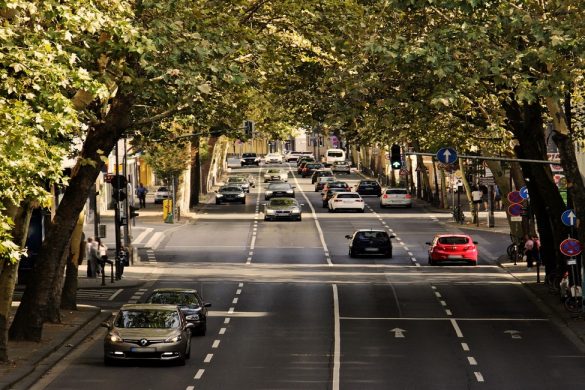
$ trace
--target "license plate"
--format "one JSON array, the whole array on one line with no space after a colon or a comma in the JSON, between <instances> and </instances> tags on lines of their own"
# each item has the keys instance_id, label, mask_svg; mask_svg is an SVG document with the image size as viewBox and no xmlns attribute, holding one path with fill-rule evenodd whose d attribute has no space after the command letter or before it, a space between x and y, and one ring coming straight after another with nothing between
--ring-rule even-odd
<instances>
[{"instance_id":1,"label":"license plate","mask_svg":"<svg viewBox=\"0 0 585 390\"><path fill-rule=\"evenodd\" d=\"M156 351L157 350L153 347L135 347L131 349L132 352L143 353L151 353Z\"/></svg>"},{"instance_id":2,"label":"license plate","mask_svg":"<svg viewBox=\"0 0 585 390\"><path fill-rule=\"evenodd\" d=\"M448 255L448 258L451 259L461 259L464 257L461 255Z\"/></svg>"},{"instance_id":3,"label":"license plate","mask_svg":"<svg viewBox=\"0 0 585 390\"><path fill-rule=\"evenodd\" d=\"M377 252L378 250L378 248L365 248L365 251L368 252Z\"/></svg>"}]
</instances>

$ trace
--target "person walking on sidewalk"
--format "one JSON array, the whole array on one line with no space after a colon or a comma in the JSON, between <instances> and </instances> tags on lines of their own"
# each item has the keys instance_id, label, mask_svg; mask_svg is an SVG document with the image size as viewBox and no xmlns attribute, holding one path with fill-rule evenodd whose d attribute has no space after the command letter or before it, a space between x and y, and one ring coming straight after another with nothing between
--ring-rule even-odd
<instances>
[{"instance_id":1,"label":"person walking on sidewalk","mask_svg":"<svg viewBox=\"0 0 585 390\"><path fill-rule=\"evenodd\" d=\"M534 242L530 236L526 235L525 238L524 249L524 253L526 258L527 266L527 267L532 269L534 257L533 259L534 254L533 250L535 245Z\"/></svg>"},{"instance_id":2,"label":"person walking on sidewalk","mask_svg":"<svg viewBox=\"0 0 585 390\"><path fill-rule=\"evenodd\" d=\"M85 256L87 260L87 277L90 278L94 278L96 277L97 265L96 260L94 256L95 251L94 248L93 238L92 237L88 237L86 247L86 256Z\"/></svg>"},{"instance_id":3,"label":"person walking on sidewalk","mask_svg":"<svg viewBox=\"0 0 585 390\"><path fill-rule=\"evenodd\" d=\"M136 193L138 197L139 201L139 207L142 208L146 208L146 195L148 191L143 185L143 183L140 183L138 188L136 189Z\"/></svg>"}]
</instances>

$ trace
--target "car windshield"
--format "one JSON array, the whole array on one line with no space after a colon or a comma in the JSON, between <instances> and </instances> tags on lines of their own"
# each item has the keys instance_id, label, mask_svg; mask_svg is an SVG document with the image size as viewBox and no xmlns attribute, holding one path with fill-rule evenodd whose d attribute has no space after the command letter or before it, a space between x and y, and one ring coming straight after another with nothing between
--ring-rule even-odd
<instances>
[{"instance_id":1,"label":"car windshield","mask_svg":"<svg viewBox=\"0 0 585 390\"><path fill-rule=\"evenodd\" d=\"M246 180L245 178L241 177L230 177L229 179L228 177L228 182L237 183L245 182Z\"/></svg>"},{"instance_id":2,"label":"car windshield","mask_svg":"<svg viewBox=\"0 0 585 390\"><path fill-rule=\"evenodd\" d=\"M267 173L272 174L276 173L280 173L280 171L276 169L269 169L267 172Z\"/></svg>"},{"instance_id":3,"label":"car windshield","mask_svg":"<svg viewBox=\"0 0 585 390\"><path fill-rule=\"evenodd\" d=\"M162 328L166 329L171 328L178 328L180 324L179 312L168 310L122 310L116 318L114 325L119 328Z\"/></svg>"},{"instance_id":4,"label":"car windshield","mask_svg":"<svg viewBox=\"0 0 585 390\"><path fill-rule=\"evenodd\" d=\"M360 182L359 186L375 186L378 184L375 182Z\"/></svg>"},{"instance_id":5,"label":"car windshield","mask_svg":"<svg viewBox=\"0 0 585 390\"><path fill-rule=\"evenodd\" d=\"M148 303L159 304L165 304L180 305L184 306L189 305L195 305L199 306L199 302L195 294L196 293L180 292L156 292L148 299Z\"/></svg>"},{"instance_id":6,"label":"car windshield","mask_svg":"<svg viewBox=\"0 0 585 390\"><path fill-rule=\"evenodd\" d=\"M270 202L270 206L291 206L295 205L295 201L292 199L272 199Z\"/></svg>"},{"instance_id":7,"label":"car windshield","mask_svg":"<svg viewBox=\"0 0 585 390\"><path fill-rule=\"evenodd\" d=\"M168 189L165 187L160 187L156 190L159 192L168 192Z\"/></svg>"},{"instance_id":8,"label":"car windshield","mask_svg":"<svg viewBox=\"0 0 585 390\"><path fill-rule=\"evenodd\" d=\"M330 182L332 183L328 183L329 187L342 188L346 188L348 187L347 183L343 182Z\"/></svg>"},{"instance_id":9,"label":"car windshield","mask_svg":"<svg viewBox=\"0 0 585 390\"><path fill-rule=\"evenodd\" d=\"M378 231L369 231L367 232L358 232L356 235L356 239L361 240L381 239L384 240L388 239L388 235L386 232Z\"/></svg>"},{"instance_id":10,"label":"car windshield","mask_svg":"<svg viewBox=\"0 0 585 390\"><path fill-rule=\"evenodd\" d=\"M220 188L219 192L241 192L242 190L242 188L238 186L231 186L227 187L224 187Z\"/></svg>"},{"instance_id":11,"label":"car windshield","mask_svg":"<svg viewBox=\"0 0 585 390\"><path fill-rule=\"evenodd\" d=\"M326 154L330 157L342 157L343 155L343 153L341 152L333 152L331 151Z\"/></svg>"},{"instance_id":12,"label":"car windshield","mask_svg":"<svg viewBox=\"0 0 585 390\"><path fill-rule=\"evenodd\" d=\"M468 244L469 240L467 237L453 236L450 236L446 237L441 237L437 240L439 244L448 245L459 245Z\"/></svg>"},{"instance_id":13,"label":"car windshield","mask_svg":"<svg viewBox=\"0 0 585 390\"><path fill-rule=\"evenodd\" d=\"M289 184L281 183L272 183L274 184L270 184L268 187L269 190L287 190L291 189L291 186Z\"/></svg>"}]
</instances>

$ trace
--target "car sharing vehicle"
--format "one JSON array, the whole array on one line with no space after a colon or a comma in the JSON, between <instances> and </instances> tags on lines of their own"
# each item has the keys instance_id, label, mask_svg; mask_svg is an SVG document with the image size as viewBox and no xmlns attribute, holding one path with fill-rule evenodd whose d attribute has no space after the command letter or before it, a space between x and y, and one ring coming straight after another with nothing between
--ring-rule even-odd
<instances>
[{"instance_id":1,"label":"car sharing vehicle","mask_svg":"<svg viewBox=\"0 0 585 390\"><path fill-rule=\"evenodd\" d=\"M122 306L112 322L103 322L102 326L107 327L108 331L104 339L104 363L108 365L127 360L143 360L174 361L180 365L184 365L186 359L190 358L191 340L191 329L195 326L189 323L176 305L148 304L127 304Z\"/></svg>"},{"instance_id":2,"label":"car sharing vehicle","mask_svg":"<svg viewBox=\"0 0 585 390\"><path fill-rule=\"evenodd\" d=\"M465 262L473 265L477 265L478 255L477 242L472 240L470 236L462 234L437 234L431 242L425 243L429 245L428 252L428 260L430 265L435 265L447 262Z\"/></svg>"},{"instance_id":3,"label":"car sharing vehicle","mask_svg":"<svg viewBox=\"0 0 585 390\"><path fill-rule=\"evenodd\" d=\"M280 169L269 169L265 172L264 177L264 182L276 181L287 182L288 180L288 172L284 170Z\"/></svg>"},{"instance_id":4,"label":"car sharing vehicle","mask_svg":"<svg viewBox=\"0 0 585 390\"><path fill-rule=\"evenodd\" d=\"M383 190L383 194L380 198L380 205L382 208L387 207L397 206L411 208L412 206L412 196L406 188L388 188Z\"/></svg>"},{"instance_id":5,"label":"car sharing vehicle","mask_svg":"<svg viewBox=\"0 0 585 390\"><path fill-rule=\"evenodd\" d=\"M269 183L265 191L265 200L270 200L271 198L282 197L289 197L294 198L295 196L294 186L292 186L288 183Z\"/></svg>"},{"instance_id":6,"label":"car sharing vehicle","mask_svg":"<svg viewBox=\"0 0 585 390\"><path fill-rule=\"evenodd\" d=\"M188 322L194 325L192 335L197 334L202 336L206 334L207 322L207 309L212 304L205 302L197 290L188 288L160 288L153 291L145 302L152 304L170 304L178 306Z\"/></svg>"},{"instance_id":7,"label":"car sharing vehicle","mask_svg":"<svg viewBox=\"0 0 585 390\"><path fill-rule=\"evenodd\" d=\"M270 220L283 219L287 219L301 221L302 219L302 212L301 208L302 204L299 204L295 199L291 198L271 198L269 203L265 204L264 219L266 221Z\"/></svg>"},{"instance_id":8,"label":"car sharing vehicle","mask_svg":"<svg viewBox=\"0 0 585 390\"><path fill-rule=\"evenodd\" d=\"M216 204L220 205L219 204L227 202L237 202L245 205L246 199L246 192L241 186L237 185L227 185L219 188L216 192Z\"/></svg>"},{"instance_id":9,"label":"car sharing vehicle","mask_svg":"<svg viewBox=\"0 0 585 390\"><path fill-rule=\"evenodd\" d=\"M346 235L345 237L350 240L349 247L349 256L353 258L359 255L380 255L387 258L392 258L393 253L391 238L395 237L393 234L389 235L384 229L359 229L351 235Z\"/></svg>"}]
</instances>

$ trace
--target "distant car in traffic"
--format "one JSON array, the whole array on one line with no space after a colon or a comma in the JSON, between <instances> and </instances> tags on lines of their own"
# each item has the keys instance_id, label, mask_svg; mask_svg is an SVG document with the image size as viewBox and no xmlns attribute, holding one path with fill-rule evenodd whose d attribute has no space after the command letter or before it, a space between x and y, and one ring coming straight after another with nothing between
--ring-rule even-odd
<instances>
[{"instance_id":1,"label":"distant car in traffic","mask_svg":"<svg viewBox=\"0 0 585 390\"><path fill-rule=\"evenodd\" d=\"M361 195L368 195L381 196L381 192L382 190L380 185L377 181L373 180L361 180L357 185L355 191Z\"/></svg>"},{"instance_id":2,"label":"distant car in traffic","mask_svg":"<svg viewBox=\"0 0 585 390\"><path fill-rule=\"evenodd\" d=\"M356 257L360 255L380 255L387 258L392 258L393 254L393 249L391 239L395 237L393 234L389 235L384 229L359 229L351 235L346 235L345 237L350 240L349 247L349 257Z\"/></svg>"},{"instance_id":3,"label":"distant car in traffic","mask_svg":"<svg viewBox=\"0 0 585 390\"><path fill-rule=\"evenodd\" d=\"M126 360L143 360L174 361L181 365L185 365L185 360L190 357L191 343L191 330L195 325L189 323L176 305L148 304L127 304L122 306L112 321L102 323L108 330L104 339L104 364L109 365Z\"/></svg>"},{"instance_id":4,"label":"distant car in traffic","mask_svg":"<svg viewBox=\"0 0 585 390\"><path fill-rule=\"evenodd\" d=\"M332 164L331 168L334 173L345 173L349 174L351 171L351 166L349 162L347 161L337 161Z\"/></svg>"},{"instance_id":5,"label":"distant car in traffic","mask_svg":"<svg viewBox=\"0 0 585 390\"><path fill-rule=\"evenodd\" d=\"M314 184L320 176L321 177L326 177L324 176L332 177L334 176L332 171L330 169L326 168L322 168L314 171L311 176L311 183Z\"/></svg>"},{"instance_id":6,"label":"distant car in traffic","mask_svg":"<svg viewBox=\"0 0 585 390\"><path fill-rule=\"evenodd\" d=\"M429 245L428 252L428 261L430 265L435 265L447 262L465 262L473 265L477 265L478 255L477 242L472 240L470 236L462 234L439 234L434 237L432 241L425 244Z\"/></svg>"},{"instance_id":7,"label":"distant car in traffic","mask_svg":"<svg viewBox=\"0 0 585 390\"><path fill-rule=\"evenodd\" d=\"M226 185L219 188L216 192L216 204L220 205L218 204L229 202L235 202L245 204L246 200L246 192L241 186L237 185Z\"/></svg>"},{"instance_id":8,"label":"distant car in traffic","mask_svg":"<svg viewBox=\"0 0 585 390\"><path fill-rule=\"evenodd\" d=\"M289 197L294 198L295 196L294 186L292 186L288 183L277 182L279 183L269 183L265 191L265 200L270 200L271 198L282 197Z\"/></svg>"},{"instance_id":9,"label":"distant car in traffic","mask_svg":"<svg viewBox=\"0 0 585 390\"><path fill-rule=\"evenodd\" d=\"M315 183L315 186L314 191L317 192L322 191L325 185L330 182L334 182L336 180L335 177L329 176L321 176L323 177L319 177Z\"/></svg>"},{"instance_id":10,"label":"distant car in traffic","mask_svg":"<svg viewBox=\"0 0 585 390\"><path fill-rule=\"evenodd\" d=\"M272 168L274 169L269 169L265 172L263 177L265 183L271 181L278 181L287 182L288 180L288 172L282 169L276 169Z\"/></svg>"},{"instance_id":11,"label":"distant car in traffic","mask_svg":"<svg viewBox=\"0 0 585 390\"><path fill-rule=\"evenodd\" d=\"M329 189L322 192L322 207L327 208L329 199L331 199L336 192L346 192L348 191L344 188L338 188L334 187Z\"/></svg>"},{"instance_id":12,"label":"distant car in traffic","mask_svg":"<svg viewBox=\"0 0 585 390\"><path fill-rule=\"evenodd\" d=\"M158 187L154 194L154 204L158 204L163 202L163 200L168 199L170 199L171 193L170 195L170 190L166 187Z\"/></svg>"},{"instance_id":13,"label":"distant car in traffic","mask_svg":"<svg viewBox=\"0 0 585 390\"><path fill-rule=\"evenodd\" d=\"M314 171L318 170L324 167L321 163L310 162L306 164L302 167L301 173L301 177L304 177L302 178L308 177L312 175Z\"/></svg>"},{"instance_id":14,"label":"distant car in traffic","mask_svg":"<svg viewBox=\"0 0 585 390\"><path fill-rule=\"evenodd\" d=\"M263 159L266 164L277 163L283 163L283 157L281 154L277 153L267 153L269 154L265 155Z\"/></svg>"},{"instance_id":15,"label":"distant car in traffic","mask_svg":"<svg viewBox=\"0 0 585 390\"><path fill-rule=\"evenodd\" d=\"M184 315L186 320L194 325L192 332L193 335L197 334L202 336L206 334L207 324L207 309L212 304L205 302L197 290L189 288L161 288L154 290L147 298L145 302L152 304L170 304L178 306L181 311Z\"/></svg>"},{"instance_id":16,"label":"distant car in traffic","mask_svg":"<svg viewBox=\"0 0 585 390\"><path fill-rule=\"evenodd\" d=\"M291 198L271 198L269 202L265 205L264 216L265 221L280 219L287 219L301 221L302 219L302 213L301 206L295 199Z\"/></svg>"},{"instance_id":17,"label":"distant car in traffic","mask_svg":"<svg viewBox=\"0 0 585 390\"><path fill-rule=\"evenodd\" d=\"M247 177L237 175L239 176L231 176L227 178L226 185L236 185L241 186L244 190L245 192L249 193L250 191L250 183Z\"/></svg>"},{"instance_id":18,"label":"distant car in traffic","mask_svg":"<svg viewBox=\"0 0 585 390\"><path fill-rule=\"evenodd\" d=\"M256 153L243 153L242 156L241 162L241 166L248 166L252 165L259 166L260 160Z\"/></svg>"},{"instance_id":19,"label":"distant car in traffic","mask_svg":"<svg viewBox=\"0 0 585 390\"><path fill-rule=\"evenodd\" d=\"M328 212L336 212L342 210L352 210L360 212L364 212L365 208L365 202L359 194L355 192L338 192L333 194L331 198L328 202Z\"/></svg>"},{"instance_id":20,"label":"distant car in traffic","mask_svg":"<svg viewBox=\"0 0 585 390\"><path fill-rule=\"evenodd\" d=\"M399 206L408 208L412 207L412 197L407 188L388 188L383 190L383 194L380 198L380 205L382 208L387 207Z\"/></svg>"}]
</instances>

